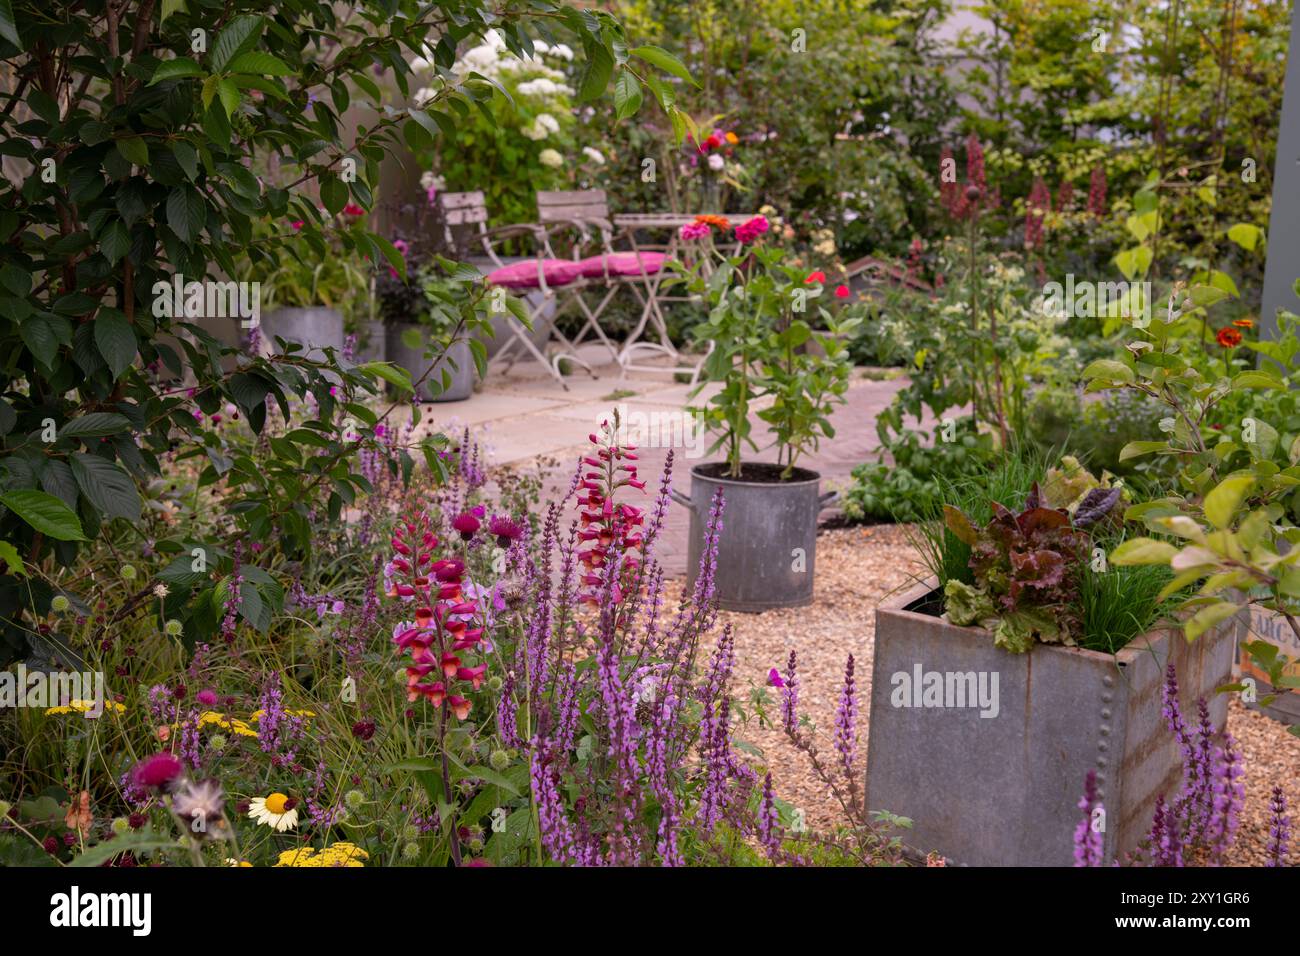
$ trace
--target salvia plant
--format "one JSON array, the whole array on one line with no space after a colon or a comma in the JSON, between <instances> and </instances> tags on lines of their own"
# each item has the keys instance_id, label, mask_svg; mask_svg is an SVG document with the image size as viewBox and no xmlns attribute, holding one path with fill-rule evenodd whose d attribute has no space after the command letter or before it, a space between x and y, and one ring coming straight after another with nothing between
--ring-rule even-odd
<instances>
[{"instance_id":1,"label":"salvia plant","mask_svg":"<svg viewBox=\"0 0 1300 956\"><path fill-rule=\"evenodd\" d=\"M1169 664L1162 687L1162 716L1181 753L1183 774L1181 790L1171 798L1158 794L1151 827L1144 839L1119 862L1131 866L1156 866L1219 865L1236 836L1244 794L1240 754L1230 734L1215 735L1207 701L1198 699L1195 727L1189 724L1181 709L1176 669ZM1089 771L1079 807L1083 815L1074 833L1075 866L1104 866L1103 842L1106 817L1104 803L1098 796L1095 772ZM1285 861L1290 838L1285 800L1276 790L1273 796L1270 859Z\"/></svg>"}]
</instances>

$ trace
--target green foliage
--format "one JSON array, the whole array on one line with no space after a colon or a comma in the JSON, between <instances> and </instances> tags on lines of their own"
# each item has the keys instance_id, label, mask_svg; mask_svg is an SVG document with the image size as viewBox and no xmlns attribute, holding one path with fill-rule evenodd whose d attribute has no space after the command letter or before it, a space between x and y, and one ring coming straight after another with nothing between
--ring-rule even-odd
<instances>
[{"instance_id":1,"label":"green foliage","mask_svg":"<svg viewBox=\"0 0 1300 956\"><path fill-rule=\"evenodd\" d=\"M784 477L790 477L801 454L816 448L820 439L835 436L829 416L835 405L842 404L851 371L845 340L860 320L851 308L840 315L821 305L808 309L825 292L821 283L810 283L805 269L784 263L785 252L778 247L754 246L749 256L719 257L715 268L707 274L703 265L686 272L689 291L704 297L710 308L708 320L694 328L696 338L713 346L704 366L705 381L724 383L701 411L706 426L718 436L709 450L725 449L729 475L739 477L744 448L758 449L751 436L750 409L760 398L771 401L756 414L770 425ZM827 332L815 332L803 315L814 314Z\"/></svg>"},{"instance_id":2,"label":"green foliage","mask_svg":"<svg viewBox=\"0 0 1300 956\"><path fill-rule=\"evenodd\" d=\"M588 72L582 96L597 96L626 72L650 83L654 60L631 58L623 30L610 15L546 1L503 13L483 3L356 2L347 6L297 0L269 7L259 2L165 4L162 18L144 1L73 9L54 19L37 3L21 2L0 44L13 84L0 118L0 140L23 179L0 184L0 440L0 488L11 503L0 515L0 531L43 576L74 565L83 541L110 532L135 551L142 485L159 480L165 455L195 466L222 516L203 545L219 568L230 536L242 534L301 556L312 544L312 508L336 515L369 487L348 461L375 436L346 428L345 416L374 427L379 418L360 401L395 378L386 366L355 366L333 354L309 361L295 345L272 356L248 355L214 335L213 312L169 301L172 283L267 281L274 302L312 304L356 295L356 261L405 266L390 241L365 228L383 160L400 137L416 146L459 126L497 91L472 75L445 74L418 107L393 108L374 78L378 72L408 95L412 59L430 45L438 67L450 68L458 48L494 29L506 47L522 57L532 49L531 31L563 27L599 69ZM12 653L31 635L22 613L46 614L52 590L47 580L0 579L5 646ZM235 449L210 424L226 408L235 408L255 439ZM274 436L263 435L272 408L290 418L290 403L313 410L300 427ZM355 103L373 107L378 118L348 134L342 116ZM461 325L483 321L468 300ZM409 477L414 462L405 448L400 470ZM177 551L199 543L170 540ZM422 449L432 468L436 446Z\"/></svg>"}]
</instances>

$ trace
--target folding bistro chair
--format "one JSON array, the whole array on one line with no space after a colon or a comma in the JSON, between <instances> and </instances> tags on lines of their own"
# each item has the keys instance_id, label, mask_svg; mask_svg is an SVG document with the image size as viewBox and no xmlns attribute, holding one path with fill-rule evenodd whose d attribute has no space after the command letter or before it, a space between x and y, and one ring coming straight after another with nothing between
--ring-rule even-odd
<instances>
[{"instance_id":1,"label":"folding bistro chair","mask_svg":"<svg viewBox=\"0 0 1300 956\"><path fill-rule=\"evenodd\" d=\"M495 267L485 278L489 284L522 293L541 292L541 300L529 307L529 322L535 325L548 303L558 300L558 290L580 280L581 272L576 262L557 258L551 248L549 234L546 228L537 224L516 224L487 229L488 216L483 192L441 193L436 197L442 214L445 241L449 250L468 250L476 244ZM506 315L506 326L512 338L491 358L493 363L508 359L507 370L515 363L514 353L521 349L531 354L544 365L564 389L569 389L559 368L560 361L568 360L580 365L595 377L589 364L577 356L575 346L555 327L548 333L560 341L562 350L549 359L534 341L528 330L514 315ZM510 238L529 238L532 242L535 256L508 264L502 261L494 246L494 242ZM454 227L459 227L460 237L469 241L459 241Z\"/></svg>"},{"instance_id":2,"label":"folding bistro chair","mask_svg":"<svg viewBox=\"0 0 1300 956\"><path fill-rule=\"evenodd\" d=\"M574 248L574 259L580 271L580 282L565 288L587 320L573 341L575 346L584 342L589 334L605 345L614 361L623 364L622 353L609 338L600 323L600 317L621 288L630 288L643 309L639 326L644 326L647 312L658 309L654 296L647 293L662 272L668 257L664 252L647 250L616 251L613 242L614 226L611 220L605 192L601 190L580 191L539 191L536 198L539 222L544 227L553 228L570 227L578 231L579 239ZM585 289L604 287L606 292L593 309L580 293ZM580 252L591 247L593 240L598 244L599 254L582 257Z\"/></svg>"}]
</instances>

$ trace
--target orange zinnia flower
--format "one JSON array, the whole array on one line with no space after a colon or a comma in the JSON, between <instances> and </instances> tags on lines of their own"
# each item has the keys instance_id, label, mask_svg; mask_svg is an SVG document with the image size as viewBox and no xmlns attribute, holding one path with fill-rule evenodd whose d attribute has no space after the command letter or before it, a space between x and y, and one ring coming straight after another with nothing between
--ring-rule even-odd
<instances>
[{"instance_id":1,"label":"orange zinnia flower","mask_svg":"<svg viewBox=\"0 0 1300 956\"><path fill-rule=\"evenodd\" d=\"M702 223L721 230L726 230L730 228L730 224L728 219L722 216L706 214L696 215L694 222L698 223Z\"/></svg>"},{"instance_id":2,"label":"orange zinnia flower","mask_svg":"<svg viewBox=\"0 0 1300 956\"><path fill-rule=\"evenodd\" d=\"M735 145L739 142L738 138L734 132L727 132L724 138L728 144Z\"/></svg>"},{"instance_id":3,"label":"orange zinnia flower","mask_svg":"<svg viewBox=\"0 0 1300 956\"><path fill-rule=\"evenodd\" d=\"M1249 318L1242 318L1240 319L1234 320L1233 325L1240 328L1248 329L1253 328L1255 324L1253 320Z\"/></svg>"},{"instance_id":4,"label":"orange zinnia flower","mask_svg":"<svg viewBox=\"0 0 1300 956\"><path fill-rule=\"evenodd\" d=\"M1226 327L1219 330L1216 335L1216 340L1220 346L1227 348L1231 348L1239 345L1242 340L1242 335L1236 328Z\"/></svg>"}]
</instances>

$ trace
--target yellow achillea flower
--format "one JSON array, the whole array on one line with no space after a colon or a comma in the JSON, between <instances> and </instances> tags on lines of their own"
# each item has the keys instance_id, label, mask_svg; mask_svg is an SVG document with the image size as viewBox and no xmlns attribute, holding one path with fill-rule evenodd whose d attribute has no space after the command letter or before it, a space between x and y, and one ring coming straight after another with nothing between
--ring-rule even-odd
<instances>
[{"instance_id":1,"label":"yellow achillea flower","mask_svg":"<svg viewBox=\"0 0 1300 956\"><path fill-rule=\"evenodd\" d=\"M312 718L316 716L315 712L306 709L296 710L287 709L282 712L287 716L296 716ZM249 719L253 722L259 722L265 711L260 709L251 714Z\"/></svg>"},{"instance_id":2,"label":"yellow achillea flower","mask_svg":"<svg viewBox=\"0 0 1300 956\"><path fill-rule=\"evenodd\" d=\"M94 708L94 702L82 700L72 700L69 705L61 705L48 708L43 712L47 715L68 714L73 712L84 713ZM119 713L124 713L126 709L123 704L113 701L105 701L104 710Z\"/></svg>"},{"instance_id":3,"label":"yellow achillea flower","mask_svg":"<svg viewBox=\"0 0 1300 956\"><path fill-rule=\"evenodd\" d=\"M275 866L280 867L364 867L364 861L369 859L369 853L349 842L338 842L318 851L309 845L285 851L281 853Z\"/></svg>"},{"instance_id":4,"label":"yellow achillea flower","mask_svg":"<svg viewBox=\"0 0 1300 956\"><path fill-rule=\"evenodd\" d=\"M244 721L238 718L228 718L219 712L207 711L200 715L197 723L200 728L210 725L214 725L220 728L245 737L256 737L257 733Z\"/></svg>"}]
</instances>

